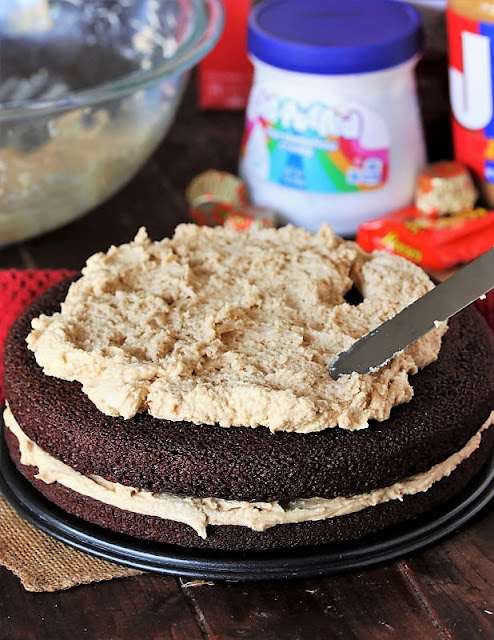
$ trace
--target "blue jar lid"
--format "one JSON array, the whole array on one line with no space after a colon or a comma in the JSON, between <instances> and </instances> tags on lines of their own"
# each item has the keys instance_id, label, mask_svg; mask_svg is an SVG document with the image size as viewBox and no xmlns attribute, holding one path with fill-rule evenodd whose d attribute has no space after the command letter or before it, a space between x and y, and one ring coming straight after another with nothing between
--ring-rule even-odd
<instances>
[{"instance_id":1,"label":"blue jar lid","mask_svg":"<svg viewBox=\"0 0 494 640\"><path fill-rule=\"evenodd\" d=\"M318 74L351 74L381 70L402 63L414 56L420 50L422 42L422 30L420 14L415 8L396 0L266 0L254 7L250 14L248 34L248 47L251 54L260 60L275 67L298 72Z\"/></svg>"}]
</instances>

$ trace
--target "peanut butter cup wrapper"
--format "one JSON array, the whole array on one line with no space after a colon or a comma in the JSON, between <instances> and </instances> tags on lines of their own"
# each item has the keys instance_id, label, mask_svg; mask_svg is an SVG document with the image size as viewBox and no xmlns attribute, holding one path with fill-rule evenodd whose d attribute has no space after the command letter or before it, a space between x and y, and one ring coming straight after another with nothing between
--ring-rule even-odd
<instances>
[{"instance_id":1,"label":"peanut butter cup wrapper","mask_svg":"<svg viewBox=\"0 0 494 640\"><path fill-rule=\"evenodd\" d=\"M221 225L237 231L246 231L253 228L267 228L276 226L276 218L274 212L268 208L250 205L247 196L247 189L245 183L237 177L231 174L213 170L202 173L192 180L185 191L189 206L190 217L199 225L216 226Z\"/></svg>"},{"instance_id":2,"label":"peanut butter cup wrapper","mask_svg":"<svg viewBox=\"0 0 494 640\"><path fill-rule=\"evenodd\" d=\"M227 212L223 225L227 228L242 232L252 229L271 228L276 227L276 219L273 211L267 208L254 206L246 206L240 209L233 208Z\"/></svg>"},{"instance_id":3,"label":"peanut butter cup wrapper","mask_svg":"<svg viewBox=\"0 0 494 640\"><path fill-rule=\"evenodd\" d=\"M431 217L436 217L449 214L453 214L468 209L472 209L478 197L478 193L468 170L464 165L455 161L443 161L427 166L418 178L415 201L416 206L422 214Z\"/></svg>"},{"instance_id":4,"label":"peanut butter cup wrapper","mask_svg":"<svg viewBox=\"0 0 494 640\"><path fill-rule=\"evenodd\" d=\"M214 226L218 224L223 224L221 211L235 207L237 208L248 204L246 184L233 174L213 170L209 170L198 175L190 182L186 190L186 197L188 202L190 214L194 221L202 225Z\"/></svg>"}]
</instances>

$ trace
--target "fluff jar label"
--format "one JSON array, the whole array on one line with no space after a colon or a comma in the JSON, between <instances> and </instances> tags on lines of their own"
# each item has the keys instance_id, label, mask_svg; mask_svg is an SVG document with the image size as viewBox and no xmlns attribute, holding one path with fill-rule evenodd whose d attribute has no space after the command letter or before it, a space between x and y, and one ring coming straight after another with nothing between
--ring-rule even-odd
<instances>
[{"instance_id":1,"label":"fluff jar label","mask_svg":"<svg viewBox=\"0 0 494 640\"><path fill-rule=\"evenodd\" d=\"M295 189L323 193L346 193L375 190L385 185L389 172L389 159L390 137L386 122L379 114L360 104L341 99L332 103L317 101L303 104L292 98L282 97L260 87L254 88L250 98L246 116L246 127L242 151L244 163L257 178Z\"/></svg>"}]
</instances>

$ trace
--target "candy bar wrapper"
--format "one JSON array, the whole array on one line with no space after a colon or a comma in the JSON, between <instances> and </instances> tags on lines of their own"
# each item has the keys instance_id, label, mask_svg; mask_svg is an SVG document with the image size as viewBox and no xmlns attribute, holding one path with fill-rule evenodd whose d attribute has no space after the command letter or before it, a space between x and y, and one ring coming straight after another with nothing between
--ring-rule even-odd
<instances>
[{"instance_id":1,"label":"candy bar wrapper","mask_svg":"<svg viewBox=\"0 0 494 640\"><path fill-rule=\"evenodd\" d=\"M416 189L415 204L422 214L433 217L460 212L473 207L477 199L478 194L468 170L464 165L455 161L443 161L427 166L419 176Z\"/></svg>"},{"instance_id":2,"label":"candy bar wrapper","mask_svg":"<svg viewBox=\"0 0 494 640\"><path fill-rule=\"evenodd\" d=\"M441 271L462 263L469 262L494 246L494 212L482 208L468 209L452 215L435 218L425 217L417 207L411 206L384 217L361 225L357 234L357 242L365 251L382 250L402 256L421 266L425 269Z\"/></svg>"}]
</instances>

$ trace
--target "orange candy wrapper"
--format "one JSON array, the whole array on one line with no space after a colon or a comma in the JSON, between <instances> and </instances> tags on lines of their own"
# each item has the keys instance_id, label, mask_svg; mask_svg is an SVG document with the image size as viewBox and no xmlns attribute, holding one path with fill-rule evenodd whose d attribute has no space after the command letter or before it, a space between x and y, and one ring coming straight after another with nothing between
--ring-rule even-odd
<instances>
[{"instance_id":1,"label":"orange candy wrapper","mask_svg":"<svg viewBox=\"0 0 494 640\"><path fill-rule=\"evenodd\" d=\"M466 209L460 212L435 218L427 217L416 206L411 206L379 219L360 225L357 236L357 242L365 251L384 250L404 257L428 270L442 271L461 263L467 263L494 246L494 212L481 208Z\"/></svg>"}]
</instances>

